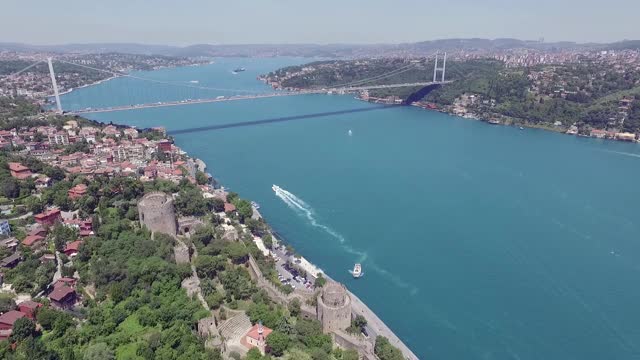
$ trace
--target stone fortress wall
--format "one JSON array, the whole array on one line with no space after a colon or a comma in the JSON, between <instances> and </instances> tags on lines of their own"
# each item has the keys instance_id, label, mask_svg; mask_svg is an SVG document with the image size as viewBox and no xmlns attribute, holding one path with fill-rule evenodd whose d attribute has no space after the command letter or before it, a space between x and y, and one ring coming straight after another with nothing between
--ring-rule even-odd
<instances>
[{"instance_id":1,"label":"stone fortress wall","mask_svg":"<svg viewBox=\"0 0 640 360\"><path fill-rule=\"evenodd\" d=\"M248 262L249 272L260 288L265 290L274 301L286 306L295 298L299 298L301 305L301 314L308 319L318 319L322 325L323 332L330 334L336 343L343 348L357 350L364 360L375 360L379 359L374 355L374 347L373 338L365 338L348 334L345 330L351 325L352 313L352 302L348 291L343 285L336 282L330 281L323 287L322 291L317 297L317 304L315 308L307 305L307 301L314 297L315 293L298 289L287 295L262 274L255 259L250 256Z\"/></svg>"},{"instance_id":2,"label":"stone fortress wall","mask_svg":"<svg viewBox=\"0 0 640 360\"><path fill-rule=\"evenodd\" d=\"M330 333L339 330L346 330L351 324L351 300L347 293L346 288L341 284L334 282L328 282L323 288L321 293L317 299L317 315L322 324L323 332Z\"/></svg>"},{"instance_id":3,"label":"stone fortress wall","mask_svg":"<svg viewBox=\"0 0 640 360\"><path fill-rule=\"evenodd\" d=\"M145 195L138 203L139 220L142 226L146 226L151 232L158 232L173 236L176 236L177 232L177 223L173 199L171 195L161 192L152 192Z\"/></svg>"}]
</instances>

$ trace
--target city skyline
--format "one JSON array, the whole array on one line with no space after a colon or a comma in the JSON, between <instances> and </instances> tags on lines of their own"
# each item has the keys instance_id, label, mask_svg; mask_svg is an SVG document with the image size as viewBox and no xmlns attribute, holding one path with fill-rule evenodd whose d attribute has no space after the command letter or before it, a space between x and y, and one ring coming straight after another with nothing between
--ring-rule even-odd
<instances>
[{"instance_id":1,"label":"city skyline","mask_svg":"<svg viewBox=\"0 0 640 360\"><path fill-rule=\"evenodd\" d=\"M365 7L353 1L346 3L335 0L327 0L320 6L303 6L291 0L270 0L258 3L234 3L218 1L191 0L177 3L166 0L155 1L151 7L149 2L116 0L105 3L90 3L73 0L66 1L64 8L54 7L42 0L31 1L28 6L18 0L7 0L0 18L0 42L16 42L41 45L76 43L124 43L161 44L182 46L201 43L216 44L355 44L400 43L452 38L514 38L528 40L591 42L610 42L640 38L640 30L634 27L634 14L640 11L640 5L621 0L611 0L605 4L591 0L584 1L570 0L562 2L543 0L534 3L521 1L489 0L485 1L457 0L445 6L433 1L403 0L391 3L378 0L369 1Z\"/></svg>"}]
</instances>

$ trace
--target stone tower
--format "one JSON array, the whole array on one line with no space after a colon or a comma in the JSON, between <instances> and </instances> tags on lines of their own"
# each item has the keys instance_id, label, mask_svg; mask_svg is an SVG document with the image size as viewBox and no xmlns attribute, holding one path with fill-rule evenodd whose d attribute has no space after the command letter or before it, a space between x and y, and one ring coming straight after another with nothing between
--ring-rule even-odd
<instances>
[{"instance_id":1,"label":"stone tower","mask_svg":"<svg viewBox=\"0 0 640 360\"><path fill-rule=\"evenodd\" d=\"M150 231L164 233L170 235L175 236L177 232L177 222L175 213L173 200L171 196L162 192L152 192L147 194L139 201L137 205L139 213L139 218L141 225L146 226Z\"/></svg>"},{"instance_id":2,"label":"stone tower","mask_svg":"<svg viewBox=\"0 0 640 360\"><path fill-rule=\"evenodd\" d=\"M318 318L322 324L323 332L328 333L338 330L346 330L351 324L351 300L345 287L341 284L334 282L328 282L323 288L321 295L318 296L317 303L317 312Z\"/></svg>"}]
</instances>

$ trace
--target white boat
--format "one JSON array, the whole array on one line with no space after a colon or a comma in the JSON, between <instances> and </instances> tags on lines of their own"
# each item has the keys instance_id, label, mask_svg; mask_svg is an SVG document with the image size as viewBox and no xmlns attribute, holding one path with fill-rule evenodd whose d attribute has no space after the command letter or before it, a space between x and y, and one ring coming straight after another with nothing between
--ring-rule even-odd
<instances>
[{"instance_id":1,"label":"white boat","mask_svg":"<svg viewBox=\"0 0 640 360\"><path fill-rule=\"evenodd\" d=\"M348 135L351 136L352 136L352 130L348 130Z\"/></svg>"},{"instance_id":2,"label":"white boat","mask_svg":"<svg viewBox=\"0 0 640 360\"><path fill-rule=\"evenodd\" d=\"M200 82L197 80L190 80L192 81L188 81L193 84L197 84Z\"/></svg>"},{"instance_id":3,"label":"white boat","mask_svg":"<svg viewBox=\"0 0 640 360\"><path fill-rule=\"evenodd\" d=\"M356 263L354 266L353 270L351 272L353 277L355 278L359 278L363 275L362 271L362 267L360 263Z\"/></svg>"}]
</instances>

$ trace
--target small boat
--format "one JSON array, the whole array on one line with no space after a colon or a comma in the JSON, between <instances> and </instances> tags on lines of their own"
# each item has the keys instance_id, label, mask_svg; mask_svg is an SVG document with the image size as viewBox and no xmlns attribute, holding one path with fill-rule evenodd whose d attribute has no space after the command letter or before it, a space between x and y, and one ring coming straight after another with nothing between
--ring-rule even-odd
<instances>
[{"instance_id":1,"label":"small boat","mask_svg":"<svg viewBox=\"0 0 640 360\"><path fill-rule=\"evenodd\" d=\"M352 130L350 130L352 129L348 130L348 135L351 136L352 136Z\"/></svg>"},{"instance_id":2,"label":"small boat","mask_svg":"<svg viewBox=\"0 0 640 360\"><path fill-rule=\"evenodd\" d=\"M361 263L356 263L354 266L353 270L351 272L353 277L355 278L359 278L363 275Z\"/></svg>"},{"instance_id":3,"label":"small boat","mask_svg":"<svg viewBox=\"0 0 640 360\"><path fill-rule=\"evenodd\" d=\"M190 80L192 81L188 81L193 84L197 84L200 82L197 80Z\"/></svg>"},{"instance_id":4,"label":"small boat","mask_svg":"<svg viewBox=\"0 0 640 360\"><path fill-rule=\"evenodd\" d=\"M246 71L246 68L242 67L240 68L238 68L233 71L235 73L243 72Z\"/></svg>"},{"instance_id":5,"label":"small boat","mask_svg":"<svg viewBox=\"0 0 640 360\"><path fill-rule=\"evenodd\" d=\"M518 128L521 130L525 130L524 129L522 126Z\"/></svg>"},{"instance_id":6,"label":"small boat","mask_svg":"<svg viewBox=\"0 0 640 360\"><path fill-rule=\"evenodd\" d=\"M257 210L260 209L260 205L256 202L255 201L251 201L251 206L252 204L253 208Z\"/></svg>"}]
</instances>

